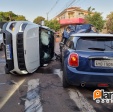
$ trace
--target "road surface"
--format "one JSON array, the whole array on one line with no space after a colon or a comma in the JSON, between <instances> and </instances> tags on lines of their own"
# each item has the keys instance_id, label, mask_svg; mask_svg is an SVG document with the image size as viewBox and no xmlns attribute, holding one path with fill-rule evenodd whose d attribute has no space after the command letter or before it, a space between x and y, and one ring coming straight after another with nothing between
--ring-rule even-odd
<instances>
[{"instance_id":1,"label":"road surface","mask_svg":"<svg viewBox=\"0 0 113 112\"><path fill-rule=\"evenodd\" d=\"M113 103L95 103L97 102L93 100L93 91L98 88L89 88L75 87L71 87L68 89L64 89L62 86L62 73L61 64L59 60L54 60L50 62L48 66L44 67L40 67L35 73L29 75L19 76L15 75L7 74L4 73L4 64L5 66L4 52L0 50L0 112L113 112ZM113 89L111 88L107 88L106 91L111 91L112 93ZM59 53L58 46L58 44L55 50L58 54Z\"/></svg>"}]
</instances>

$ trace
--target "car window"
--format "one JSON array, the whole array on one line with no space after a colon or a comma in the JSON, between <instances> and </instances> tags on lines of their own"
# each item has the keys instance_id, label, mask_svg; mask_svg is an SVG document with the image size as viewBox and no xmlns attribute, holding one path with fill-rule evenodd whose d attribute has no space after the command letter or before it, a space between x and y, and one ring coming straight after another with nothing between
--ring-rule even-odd
<instances>
[{"instance_id":1,"label":"car window","mask_svg":"<svg viewBox=\"0 0 113 112\"><path fill-rule=\"evenodd\" d=\"M113 38L106 37L105 39L105 37L101 38L96 37L98 38L93 38L89 37L91 38L87 38L83 37L85 38L80 38L77 42L76 49L78 50L93 51L113 51Z\"/></svg>"},{"instance_id":2,"label":"car window","mask_svg":"<svg viewBox=\"0 0 113 112\"><path fill-rule=\"evenodd\" d=\"M66 43L66 46L73 49L74 48L73 37L70 37Z\"/></svg>"},{"instance_id":3,"label":"car window","mask_svg":"<svg viewBox=\"0 0 113 112\"><path fill-rule=\"evenodd\" d=\"M69 46L67 46L71 49L74 49L74 45L73 41L70 41Z\"/></svg>"},{"instance_id":4,"label":"car window","mask_svg":"<svg viewBox=\"0 0 113 112\"><path fill-rule=\"evenodd\" d=\"M70 44L70 40L69 40L66 42L66 46L69 47Z\"/></svg>"},{"instance_id":5,"label":"car window","mask_svg":"<svg viewBox=\"0 0 113 112\"><path fill-rule=\"evenodd\" d=\"M41 33L41 40L42 44L47 45L49 44L49 35L47 30L42 30Z\"/></svg>"}]
</instances>

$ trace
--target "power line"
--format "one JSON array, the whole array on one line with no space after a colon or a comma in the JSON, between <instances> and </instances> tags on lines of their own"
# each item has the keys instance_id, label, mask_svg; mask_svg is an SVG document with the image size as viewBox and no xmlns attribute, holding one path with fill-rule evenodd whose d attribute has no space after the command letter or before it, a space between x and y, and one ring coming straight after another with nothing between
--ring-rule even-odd
<instances>
[{"instance_id":1,"label":"power line","mask_svg":"<svg viewBox=\"0 0 113 112\"><path fill-rule=\"evenodd\" d=\"M67 3L66 4L64 7L63 9L62 7L62 10L67 9L65 8L69 6L68 5L74 0L70 1Z\"/></svg>"},{"instance_id":2,"label":"power line","mask_svg":"<svg viewBox=\"0 0 113 112\"><path fill-rule=\"evenodd\" d=\"M50 12L54 9L57 4L58 4L59 0L57 0L53 6L50 10L51 11L47 11Z\"/></svg>"},{"instance_id":3,"label":"power line","mask_svg":"<svg viewBox=\"0 0 113 112\"><path fill-rule=\"evenodd\" d=\"M60 0L57 0L53 6L47 13L47 21L48 19L48 14L53 10Z\"/></svg>"},{"instance_id":4,"label":"power line","mask_svg":"<svg viewBox=\"0 0 113 112\"><path fill-rule=\"evenodd\" d=\"M66 9L72 5L77 1L75 0L70 1L72 2L67 2L64 7L65 8L63 8L58 12L57 12L56 16L57 15L65 9Z\"/></svg>"},{"instance_id":5,"label":"power line","mask_svg":"<svg viewBox=\"0 0 113 112\"><path fill-rule=\"evenodd\" d=\"M67 4L63 7L65 8L63 8L58 12L60 12L65 9L69 7L69 5L75 0L70 1L72 2L65 3Z\"/></svg>"},{"instance_id":6,"label":"power line","mask_svg":"<svg viewBox=\"0 0 113 112\"><path fill-rule=\"evenodd\" d=\"M57 12L54 16L58 15L60 13L64 10L70 7L71 6L76 4L77 3L78 5L79 1L81 3L84 1L78 0L70 0L72 1L68 1L61 10Z\"/></svg>"},{"instance_id":7,"label":"power line","mask_svg":"<svg viewBox=\"0 0 113 112\"><path fill-rule=\"evenodd\" d=\"M73 0L66 8L70 7L76 0Z\"/></svg>"},{"instance_id":8,"label":"power line","mask_svg":"<svg viewBox=\"0 0 113 112\"><path fill-rule=\"evenodd\" d=\"M82 5L80 4L85 5L82 3L86 1L83 0L79 0L75 3L77 3L77 5ZM74 3L74 5L75 5L75 4Z\"/></svg>"}]
</instances>

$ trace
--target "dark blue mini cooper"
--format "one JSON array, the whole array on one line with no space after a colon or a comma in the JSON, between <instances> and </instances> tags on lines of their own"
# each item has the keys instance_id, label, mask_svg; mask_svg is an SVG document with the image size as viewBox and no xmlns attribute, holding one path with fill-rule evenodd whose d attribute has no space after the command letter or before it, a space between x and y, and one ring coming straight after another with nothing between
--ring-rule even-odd
<instances>
[{"instance_id":1,"label":"dark blue mini cooper","mask_svg":"<svg viewBox=\"0 0 113 112\"><path fill-rule=\"evenodd\" d=\"M92 86L105 87L109 87L113 86L113 35L109 34L88 33L75 33L77 34L72 34L62 49L62 57L63 75L63 87L66 88L70 86L70 85L83 86L81 87L88 86Z\"/></svg>"}]
</instances>

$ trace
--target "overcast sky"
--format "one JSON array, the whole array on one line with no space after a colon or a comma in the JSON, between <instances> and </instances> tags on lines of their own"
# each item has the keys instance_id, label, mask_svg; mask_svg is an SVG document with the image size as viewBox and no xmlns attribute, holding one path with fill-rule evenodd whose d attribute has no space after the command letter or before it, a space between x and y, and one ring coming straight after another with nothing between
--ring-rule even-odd
<instances>
[{"instance_id":1,"label":"overcast sky","mask_svg":"<svg viewBox=\"0 0 113 112\"><path fill-rule=\"evenodd\" d=\"M25 16L27 20L32 21L38 16L42 16L46 18L47 18L47 12L49 12L48 17L49 15L49 19L53 18L54 17L65 8L70 4L73 0L4 0L0 0L0 11L6 12L7 11L12 11L16 14L20 15L24 15ZM80 8L87 10L91 5L91 7L96 9L96 11L101 12L103 13L103 17L105 18L107 14L108 14L113 11L113 0L75 0L74 4L71 6L82 7ZM51 10L53 11L50 11L53 6L55 6L55 7ZM57 1L58 1L57 3L56 2ZM57 4L56 5L55 4L55 3Z\"/></svg>"}]
</instances>

